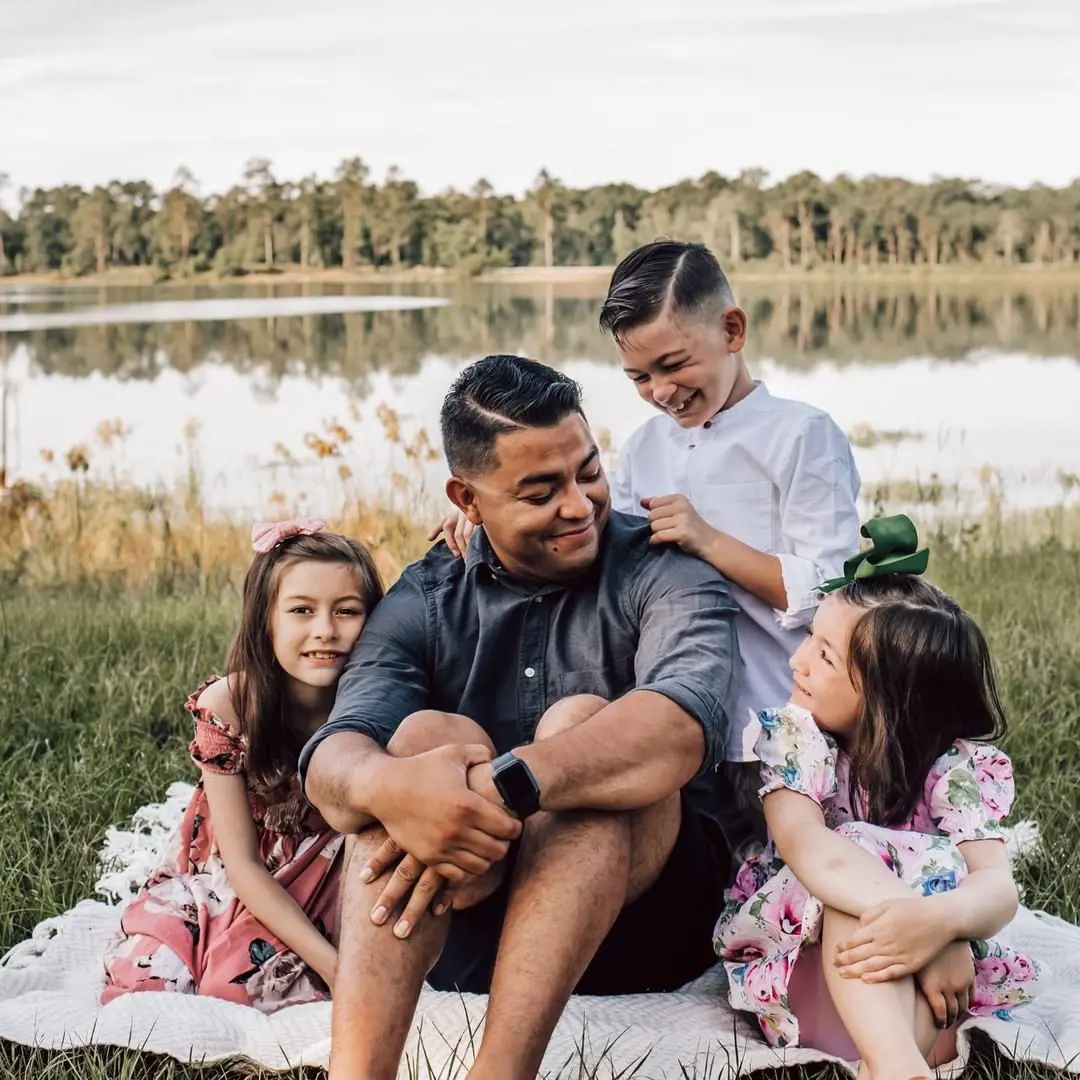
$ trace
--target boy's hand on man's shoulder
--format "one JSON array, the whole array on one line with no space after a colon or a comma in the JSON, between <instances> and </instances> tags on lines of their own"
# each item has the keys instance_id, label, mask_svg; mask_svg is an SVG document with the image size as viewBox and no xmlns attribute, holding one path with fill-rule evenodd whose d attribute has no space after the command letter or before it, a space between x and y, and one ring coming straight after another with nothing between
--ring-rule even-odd
<instances>
[{"instance_id":1,"label":"boy's hand on man's shoulder","mask_svg":"<svg viewBox=\"0 0 1080 1080\"><path fill-rule=\"evenodd\" d=\"M700 515L685 496L679 494L663 495L641 499L642 508L646 510L652 533L650 544L676 543L685 553L704 559L708 559L708 549L717 533Z\"/></svg>"},{"instance_id":2,"label":"boy's hand on man's shoulder","mask_svg":"<svg viewBox=\"0 0 1080 1080\"><path fill-rule=\"evenodd\" d=\"M427 538L432 541L436 540L442 535L451 553L464 560L469 541L476 527L470 523L464 514L458 510L449 514L437 525L430 531Z\"/></svg>"}]
</instances>

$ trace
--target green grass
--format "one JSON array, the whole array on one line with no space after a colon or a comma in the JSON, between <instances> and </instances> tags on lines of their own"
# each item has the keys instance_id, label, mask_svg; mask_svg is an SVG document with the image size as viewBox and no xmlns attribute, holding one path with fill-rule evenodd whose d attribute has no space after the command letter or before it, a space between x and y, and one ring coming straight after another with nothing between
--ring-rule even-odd
<instances>
[{"instance_id":1,"label":"green grass","mask_svg":"<svg viewBox=\"0 0 1080 1080\"><path fill-rule=\"evenodd\" d=\"M33 1078L37 1080L238 1080L326 1080L326 1071L316 1068L297 1068L286 1073L265 1071L239 1059L203 1065L181 1063L170 1058L126 1049L100 1046L76 1051L43 1051L0 1042L0 1076L6 1080ZM1055 1080L1062 1075L1059 1071L1031 1062L1012 1063L998 1053L988 1038L977 1037L962 1080ZM654 1078L646 1062L620 1071L605 1063L588 1066L572 1062L554 1073L542 1074L544 1080L645 1080ZM759 1080L851 1080L849 1073L832 1066L764 1070L754 1074ZM739 1074L737 1065L720 1055L669 1080L725 1080ZM461 1074L437 1074L412 1061L408 1080L465 1080Z\"/></svg>"},{"instance_id":2,"label":"green grass","mask_svg":"<svg viewBox=\"0 0 1080 1080\"><path fill-rule=\"evenodd\" d=\"M0 847L0 952L27 937L36 923L88 897L98 873L96 858L109 825L125 822L139 805L160 800L171 780L196 776L185 752L190 730L182 699L209 673L218 671L238 607L235 595L162 597L149 592L123 595L105 590L48 593L15 589L0 595L0 818L6 832ZM1036 818L1042 829L1042 852L1023 867L1020 878L1026 904L1080 923L1080 814L1080 593L1080 554L1049 543L1017 553L968 554L935 546L931 575L977 615L993 646L1011 723L1006 747L1015 760L1019 793L1012 819ZM170 1080L261 1075L240 1065L200 1067L130 1051L106 1048L48 1053L0 1043L0 1080L31 1076L101 1080ZM987 1051L968 1069L971 1076L1036 1077L1047 1071L1008 1064ZM316 1077L319 1070L300 1070L294 1076ZM564 1076L594 1075L574 1068Z\"/></svg>"}]
</instances>

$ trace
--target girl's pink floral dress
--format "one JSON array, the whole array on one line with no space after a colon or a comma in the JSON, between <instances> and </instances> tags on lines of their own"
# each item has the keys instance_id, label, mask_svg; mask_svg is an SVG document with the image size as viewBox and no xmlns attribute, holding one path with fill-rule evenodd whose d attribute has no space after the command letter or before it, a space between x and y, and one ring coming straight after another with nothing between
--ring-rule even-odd
<instances>
[{"instance_id":1,"label":"girl's pink floral dress","mask_svg":"<svg viewBox=\"0 0 1080 1080\"><path fill-rule=\"evenodd\" d=\"M762 763L762 796L784 787L809 796L821 805L827 825L879 857L899 878L925 895L955 889L968 872L958 844L965 841L1005 837L1000 823L1012 805L1014 789L1009 757L987 744L959 740L933 765L911 820L902 826L878 827L857 819L848 802L848 760L830 735L820 730L808 711L791 704L761 711L756 751ZM790 976L803 946L819 942L823 907L798 881L771 844L742 864L714 933L714 944L728 975L731 1007L755 1014L768 1043L779 1047L799 1045L799 1024L787 1001ZM976 976L969 1012L1008 1019L1013 1008L1032 1000L1038 977L1036 963L993 940L972 942Z\"/></svg>"},{"instance_id":2,"label":"girl's pink floral dress","mask_svg":"<svg viewBox=\"0 0 1080 1080\"><path fill-rule=\"evenodd\" d=\"M215 996L270 1013L286 1005L328 999L330 993L318 975L271 933L241 904L229 883L215 836L202 783L198 785L163 862L123 911L120 932L105 950L106 986L101 999L105 1004L126 992L165 991ZM309 919L328 938L335 932L343 838L329 828L317 811L307 806L294 780L288 798L272 804L249 791L249 805L259 833L260 852L268 870L302 907ZM194 718L195 734L189 748L193 759L205 773L244 774L247 742L197 702L203 690L217 679L211 678L188 698L185 706Z\"/></svg>"}]
</instances>

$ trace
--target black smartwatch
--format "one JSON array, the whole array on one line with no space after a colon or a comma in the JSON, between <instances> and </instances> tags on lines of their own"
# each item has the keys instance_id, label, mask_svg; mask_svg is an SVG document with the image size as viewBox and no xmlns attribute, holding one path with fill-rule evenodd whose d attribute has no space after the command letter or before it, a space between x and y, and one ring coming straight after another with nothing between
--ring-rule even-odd
<instances>
[{"instance_id":1,"label":"black smartwatch","mask_svg":"<svg viewBox=\"0 0 1080 1080\"><path fill-rule=\"evenodd\" d=\"M524 760L517 757L511 752L507 752L492 760L492 780L503 802L509 810L522 819L532 815L540 809L540 788L532 772Z\"/></svg>"}]
</instances>

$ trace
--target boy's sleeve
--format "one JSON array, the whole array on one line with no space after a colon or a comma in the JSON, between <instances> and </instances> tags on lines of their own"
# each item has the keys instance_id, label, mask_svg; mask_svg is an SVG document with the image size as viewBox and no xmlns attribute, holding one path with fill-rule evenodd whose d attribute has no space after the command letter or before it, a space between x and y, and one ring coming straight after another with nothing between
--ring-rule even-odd
<instances>
[{"instance_id":1,"label":"boy's sleeve","mask_svg":"<svg viewBox=\"0 0 1080 1080\"><path fill-rule=\"evenodd\" d=\"M639 497L635 495L633 479L633 459L640 441L639 432L633 432L620 452L616 468L608 476L612 508L619 512L640 517L644 515L644 511L640 504Z\"/></svg>"},{"instance_id":2,"label":"boy's sleeve","mask_svg":"<svg viewBox=\"0 0 1080 1080\"><path fill-rule=\"evenodd\" d=\"M641 516L643 512L641 507L633 497L632 487L629 475L629 462L621 462L614 472L608 474L612 508L619 512Z\"/></svg>"},{"instance_id":3,"label":"boy's sleeve","mask_svg":"<svg viewBox=\"0 0 1080 1080\"><path fill-rule=\"evenodd\" d=\"M634 570L631 603L636 609L639 621L639 640L635 658L635 690L649 690L667 696L703 726L706 748L701 772L714 767L723 757L728 730L742 676L742 662L734 623L738 608L724 579L713 567L672 547L653 549Z\"/></svg>"},{"instance_id":4,"label":"boy's sleeve","mask_svg":"<svg viewBox=\"0 0 1080 1080\"><path fill-rule=\"evenodd\" d=\"M810 623L820 598L816 588L824 581L842 573L844 560L859 549L860 523L857 502L860 480L848 439L831 418L821 413L810 420L797 435L793 448L778 477L782 543L786 550L778 553L788 604L786 611L776 613L780 626L790 630Z\"/></svg>"},{"instance_id":5,"label":"boy's sleeve","mask_svg":"<svg viewBox=\"0 0 1080 1080\"><path fill-rule=\"evenodd\" d=\"M327 737L342 732L355 732L366 735L384 748L401 722L409 715L426 707L429 701L429 675L426 598L419 582L407 571L394 585L375 609L352 651L339 680L334 705L326 722L308 741L301 753L299 764L301 785L305 785L308 765L315 749Z\"/></svg>"}]
</instances>

